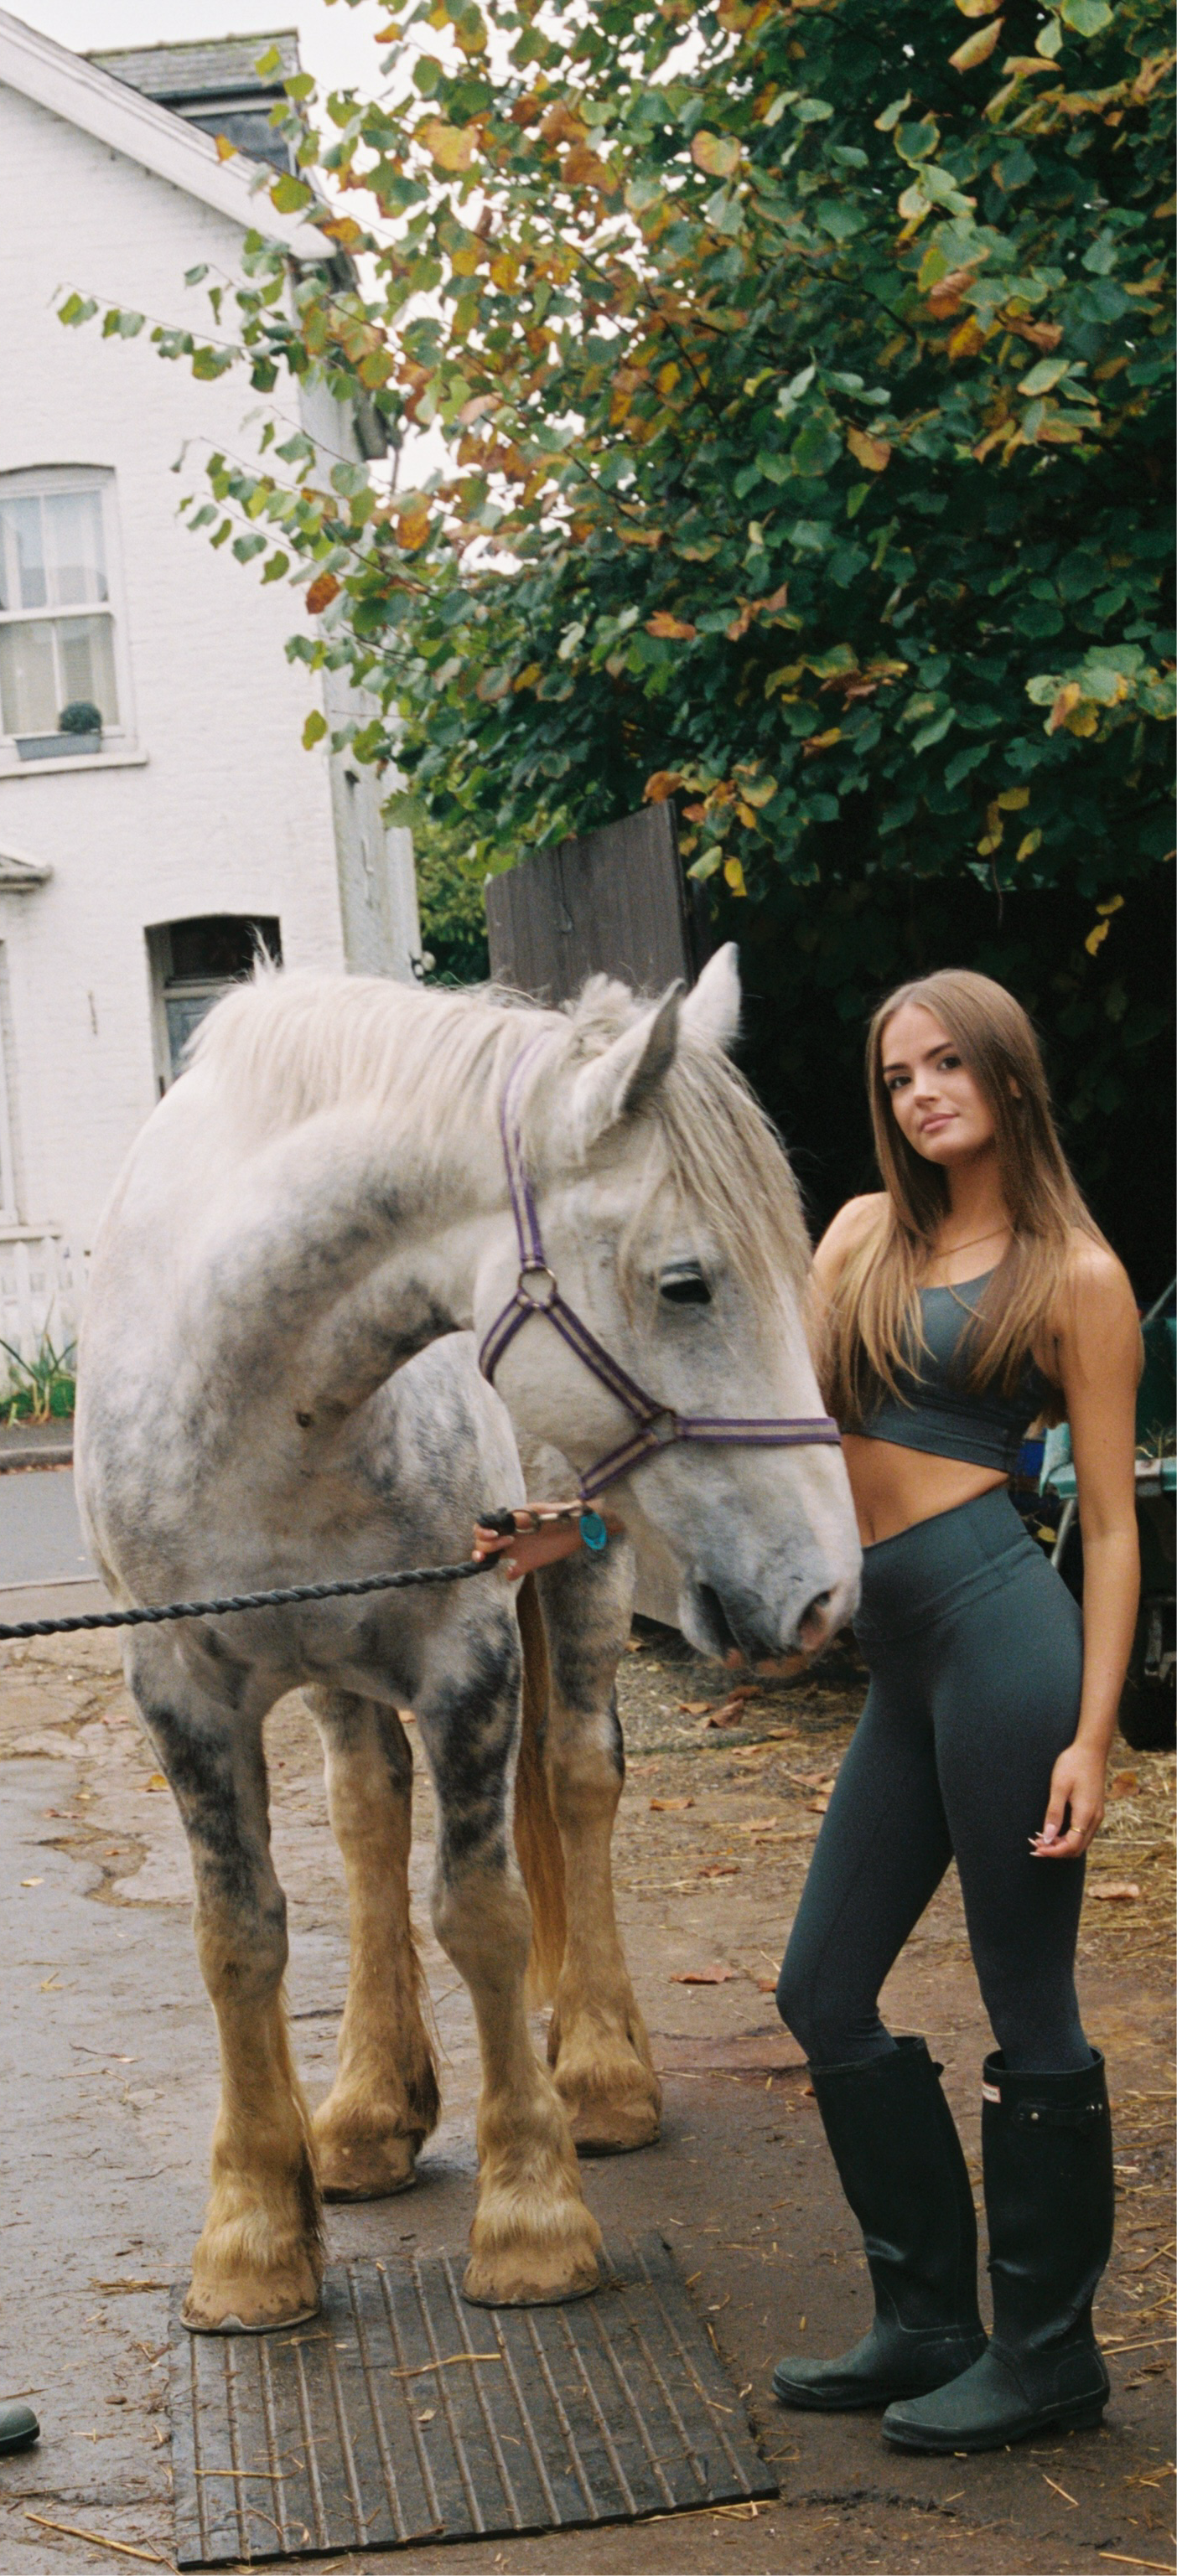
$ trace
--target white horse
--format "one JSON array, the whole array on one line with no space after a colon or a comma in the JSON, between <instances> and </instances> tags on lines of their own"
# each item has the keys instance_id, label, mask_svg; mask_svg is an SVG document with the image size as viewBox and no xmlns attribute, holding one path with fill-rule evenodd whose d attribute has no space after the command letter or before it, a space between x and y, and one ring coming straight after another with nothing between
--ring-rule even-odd
<instances>
[{"instance_id":1,"label":"white horse","mask_svg":"<svg viewBox=\"0 0 1177 2576\"><path fill-rule=\"evenodd\" d=\"M546 1261L590 1331L675 1413L820 1415L799 1307L808 1246L787 1162L725 1055L739 1008L733 952L723 952L688 998L650 1007L598 980L566 1014L358 979L264 974L209 1015L188 1070L154 1112L121 1173L97 1241L82 1342L77 1447L80 1498L98 1562L120 1603L200 1597L465 1558L476 1513L521 1502L525 1488L564 1491L631 1426L618 1400L552 1330L530 1321L503 1352L494 1395L477 1376L472 1342L510 1300L519 1265L499 1120L510 1075ZM495 1571L445 1590L376 1595L130 1631L125 1666L143 1721L179 1803L193 1856L199 1958L219 2027L223 2079L209 2199L184 2315L205 2331L260 2330L314 2311L321 2277L319 2189L356 2197L403 2187L436 2113L436 2080L420 2013L407 1901L410 1757L396 1707L413 1707L439 1803L433 1923L471 1992L481 2043L480 2176L466 2294L493 2304L565 2297L596 2282L599 2233L580 2192L570 2111L583 2144L638 2145L657 2133L658 2090L612 1917L608 1843L623 1774L611 1686L632 1603L633 1538L673 1587L681 1626L704 1651L764 1658L818 1647L852 1610L859 1553L837 1449L667 1445L611 1490L627 1535L594 1564L582 1553L540 1577L552 1668L548 1693L539 1622L529 1615L533 1720L547 1710L546 1775L569 1892L565 1951L535 1745L522 1769L518 1837L556 1990L553 2082L534 2060L523 2003L532 1915L508 1848L521 1667L512 1590ZM351 1969L335 2087L311 2124L289 2056L281 1989L287 1954L284 1899L270 1860L263 1727L270 1706L301 1682L324 1738L330 1811L349 1877Z\"/></svg>"}]
</instances>

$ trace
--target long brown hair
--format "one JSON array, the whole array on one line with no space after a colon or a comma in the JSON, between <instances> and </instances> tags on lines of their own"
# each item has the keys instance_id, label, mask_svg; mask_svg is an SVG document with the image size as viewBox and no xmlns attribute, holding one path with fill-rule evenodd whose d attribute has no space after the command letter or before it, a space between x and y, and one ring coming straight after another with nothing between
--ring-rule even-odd
<instances>
[{"instance_id":1,"label":"long brown hair","mask_svg":"<svg viewBox=\"0 0 1177 2576\"><path fill-rule=\"evenodd\" d=\"M897 1124L883 1076L882 1045L885 1028L903 1006L916 1003L939 1019L980 1089L993 1120L1001 1188L1011 1227L1011 1246L987 1283L967 1338L963 1383L975 1392L992 1383L1012 1392L1028 1356L1040 1343L1064 1280L1073 1234L1104 1243L1067 1165L1055 1128L1046 1077L1035 1032L1023 1007L997 982L966 969L945 969L898 987L873 1015L867 1040L866 1072L876 1154L887 1197L876 1222L843 1265L827 1314L822 1388L833 1415L848 1429L860 1428L885 1391L899 1397L898 1373L915 1362L924 1341L917 1285L950 1204L946 1172L915 1152ZM1061 1419L1062 1401L1047 1417Z\"/></svg>"}]
</instances>

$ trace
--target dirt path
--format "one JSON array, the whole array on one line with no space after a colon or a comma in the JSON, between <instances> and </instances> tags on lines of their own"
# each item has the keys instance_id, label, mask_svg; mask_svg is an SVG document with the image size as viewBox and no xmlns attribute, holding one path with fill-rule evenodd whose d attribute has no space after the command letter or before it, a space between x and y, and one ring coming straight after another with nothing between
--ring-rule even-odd
<instances>
[{"instance_id":1,"label":"dirt path","mask_svg":"<svg viewBox=\"0 0 1177 2576\"><path fill-rule=\"evenodd\" d=\"M616 1845L619 1898L634 1975L667 2082L665 2142L647 2155L586 2165L588 2195L606 2226L666 2228L781 2481L782 2502L595 2532L447 2550L443 2566L582 2576L638 2571L1002 2571L1002 2575L1172 2565L1170 1898L1172 1761L1120 1751L1108 1827L1097 1849L1080 1955L1085 2021L1109 2059L1116 2101L1120 2236L1098 2315L1115 2394L1103 2432L977 2460L918 2461L885 2450L875 2419L786 2417L768 2393L772 2361L786 2347L833 2351L862 2329L869 2306L865 2275L807 2088L766 1991L793 1912L823 1803L862 1698L862 1676L845 1656L800 1686L765 1685L710 1726L725 1687L679 1643L656 1631L627 1656L621 1697L631 1763ZM172 2548L163 2352L167 2283L181 2275L200 2220L214 2093L213 2030L192 1954L187 1859L174 1810L135 1725L107 1639L8 1649L0 1680L4 2093L0 2387L33 2393L46 2432L38 2451L0 2465L0 2568L17 2576L148 2563L46 2529L61 2522L167 2559ZM326 2089L346 1971L342 1871L325 1827L316 1738L294 1697L270 1721L276 1861L291 1901L290 1997L299 2056L313 2099ZM334 2254L462 2246L472 2205L475 2054L466 1994L429 1936L422 1942L442 2048L445 2112L411 2196L329 2215ZM929 2033L977 2173L978 2067L987 2042L953 1879L930 1908L887 1993L892 2024ZM331 2560L333 2566L444 2576L436 2551ZM418 1918L425 1925L432 1801L422 1784L414 1868ZM725 1971L717 1984L676 1982L699 1968Z\"/></svg>"}]
</instances>

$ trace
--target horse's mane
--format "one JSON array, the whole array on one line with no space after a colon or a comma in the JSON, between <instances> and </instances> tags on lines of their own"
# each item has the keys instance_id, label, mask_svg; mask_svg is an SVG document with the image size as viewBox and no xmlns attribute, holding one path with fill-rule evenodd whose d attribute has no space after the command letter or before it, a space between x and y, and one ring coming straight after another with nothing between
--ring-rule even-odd
<instances>
[{"instance_id":1,"label":"horse's mane","mask_svg":"<svg viewBox=\"0 0 1177 2576\"><path fill-rule=\"evenodd\" d=\"M600 975L590 978L575 1001L555 1011L493 986L455 993L418 989L387 979L261 967L251 981L236 987L205 1017L188 1060L228 1090L260 1135L280 1133L324 1111L352 1106L371 1117L410 1106L424 1148L461 1141L473 1152L481 1126L489 1150L498 1151L499 1103L511 1065L538 1034L547 1039L522 1087L521 1112L525 1150L537 1100L606 1048L647 1006L623 985ZM746 1082L717 1047L685 1028L669 1071L646 1112L652 1148L622 1249L623 1274L631 1272L638 1243L648 1244L658 1204L685 1203L696 1210L722 1253L763 1302L774 1303L786 1282L796 1288L808 1268L809 1244L800 1198L784 1149Z\"/></svg>"}]
</instances>

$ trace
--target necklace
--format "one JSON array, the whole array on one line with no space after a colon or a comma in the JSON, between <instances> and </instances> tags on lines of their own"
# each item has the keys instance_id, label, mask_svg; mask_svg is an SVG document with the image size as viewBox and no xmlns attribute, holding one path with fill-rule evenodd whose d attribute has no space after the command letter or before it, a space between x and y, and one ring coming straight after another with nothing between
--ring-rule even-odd
<instances>
[{"instance_id":1,"label":"necklace","mask_svg":"<svg viewBox=\"0 0 1177 2576\"><path fill-rule=\"evenodd\" d=\"M999 1228L995 1228L979 1237L969 1239L964 1242L944 1247L931 1255L933 1264L952 1258L967 1249L975 1248L980 1245L1012 1232L1011 1227L1007 1224Z\"/></svg>"}]
</instances>

